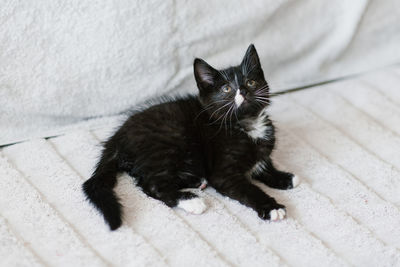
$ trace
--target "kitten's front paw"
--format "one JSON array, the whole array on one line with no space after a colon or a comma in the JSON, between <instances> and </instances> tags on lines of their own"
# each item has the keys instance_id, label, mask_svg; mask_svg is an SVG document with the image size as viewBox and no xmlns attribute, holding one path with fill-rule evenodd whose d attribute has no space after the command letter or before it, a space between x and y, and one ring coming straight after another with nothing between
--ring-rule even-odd
<instances>
[{"instance_id":1,"label":"kitten's front paw","mask_svg":"<svg viewBox=\"0 0 400 267\"><path fill-rule=\"evenodd\" d=\"M280 220L284 219L286 216L286 210L284 206L280 204L276 203L274 204L269 204L265 205L258 209L258 213L259 217L265 220L277 221Z\"/></svg>"},{"instance_id":2,"label":"kitten's front paw","mask_svg":"<svg viewBox=\"0 0 400 267\"><path fill-rule=\"evenodd\" d=\"M293 175L292 180L292 188L293 188L297 187L300 183L300 179L297 175Z\"/></svg>"}]
</instances>

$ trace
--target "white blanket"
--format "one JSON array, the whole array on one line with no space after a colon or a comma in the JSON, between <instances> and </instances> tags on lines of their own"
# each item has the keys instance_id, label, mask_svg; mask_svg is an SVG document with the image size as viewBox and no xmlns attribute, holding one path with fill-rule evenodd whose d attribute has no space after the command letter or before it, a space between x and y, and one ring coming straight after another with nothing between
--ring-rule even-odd
<instances>
[{"instance_id":1,"label":"white blanket","mask_svg":"<svg viewBox=\"0 0 400 267\"><path fill-rule=\"evenodd\" d=\"M36 0L32 1L1 1L0 24L0 144L15 142L39 136L55 135L64 132L62 128L89 118L114 115L126 110L144 100L165 93L196 92L192 74L192 64L194 57L202 57L218 68L239 63L249 43L255 43L260 55L267 78L273 90L277 90L351 74L395 63L400 61L400 1L395 0L323 1L317 0L295 1L261 0L186 1L182 0L116 1L83 1L79 0L63 1Z\"/></svg>"},{"instance_id":2,"label":"white blanket","mask_svg":"<svg viewBox=\"0 0 400 267\"><path fill-rule=\"evenodd\" d=\"M0 149L0 266L215 266L237 266L246 267L283 266L326 267L337 266L400 266L400 100L400 68L364 76L360 78L294 93L275 98L270 113L278 128L278 146L273 156L282 169L294 172L302 178L302 182L296 189L284 191L261 187L287 207L288 218L280 222L265 222L258 218L256 212L218 194L210 188L201 194L209 208L203 215L190 215L179 209L171 209L160 202L148 197L135 186L131 178L126 175L121 176L116 190L123 203L125 215L123 227L111 233L103 219L84 198L80 185L90 176L100 151L99 142L109 135L117 117L96 131L78 130L56 138L34 140Z\"/></svg>"}]
</instances>

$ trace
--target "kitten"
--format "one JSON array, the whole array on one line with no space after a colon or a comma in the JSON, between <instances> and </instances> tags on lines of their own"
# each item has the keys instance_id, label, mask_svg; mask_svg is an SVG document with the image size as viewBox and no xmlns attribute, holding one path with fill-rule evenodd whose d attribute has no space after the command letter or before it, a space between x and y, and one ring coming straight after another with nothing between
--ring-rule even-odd
<instances>
[{"instance_id":1,"label":"kitten","mask_svg":"<svg viewBox=\"0 0 400 267\"><path fill-rule=\"evenodd\" d=\"M290 189L298 184L298 178L290 173L280 171L275 168L270 157L275 141L274 127L267 114L266 109L269 104L269 89L262 70L257 52L254 45L250 45L240 65L217 71L203 60L198 58L194 60L194 74L200 95L183 97L152 106L131 116L105 143L101 158L91 178L84 183L83 189L87 197L102 214L112 230L118 229L122 222L122 208L113 190L117 180L116 175L120 172L126 172L137 180L137 185L148 195L163 202L170 207L179 207L191 213L200 214L207 208L204 202L194 193L184 189L197 187L205 188L205 180L220 193L233 199L255 210L262 219L271 220L283 219L286 214L285 207L277 202L252 183L251 179L258 180L273 188L282 189Z\"/></svg>"}]
</instances>

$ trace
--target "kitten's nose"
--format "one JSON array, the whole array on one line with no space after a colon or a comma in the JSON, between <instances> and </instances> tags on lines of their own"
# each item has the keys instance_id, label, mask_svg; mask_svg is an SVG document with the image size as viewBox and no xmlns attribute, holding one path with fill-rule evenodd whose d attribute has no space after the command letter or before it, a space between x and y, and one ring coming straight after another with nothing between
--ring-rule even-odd
<instances>
[{"instance_id":1,"label":"kitten's nose","mask_svg":"<svg viewBox=\"0 0 400 267\"><path fill-rule=\"evenodd\" d=\"M246 96L247 94L247 90L242 88L240 89L240 93L242 96Z\"/></svg>"}]
</instances>

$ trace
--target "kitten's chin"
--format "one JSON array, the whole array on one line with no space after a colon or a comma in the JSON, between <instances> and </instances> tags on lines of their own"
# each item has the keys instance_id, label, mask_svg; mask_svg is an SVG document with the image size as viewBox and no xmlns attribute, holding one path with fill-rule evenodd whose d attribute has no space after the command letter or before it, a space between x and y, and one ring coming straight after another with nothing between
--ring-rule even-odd
<instances>
[{"instance_id":1,"label":"kitten's chin","mask_svg":"<svg viewBox=\"0 0 400 267\"><path fill-rule=\"evenodd\" d=\"M245 98L244 98L239 107L238 108L238 109L242 109L245 110L251 108L251 106L255 105L249 100Z\"/></svg>"},{"instance_id":2,"label":"kitten's chin","mask_svg":"<svg viewBox=\"0 0 400 267\"><path fill-rule=\"evenodd\" d=\"M269 105L265 104L261 105L260 104L245 100L242 104L238 109L239 114L241 114L243 118L244 117L249 117L256 116Z\"/></svg>"}]
</instances>

